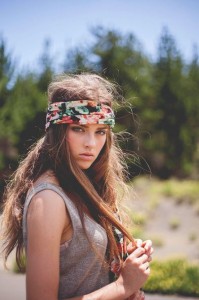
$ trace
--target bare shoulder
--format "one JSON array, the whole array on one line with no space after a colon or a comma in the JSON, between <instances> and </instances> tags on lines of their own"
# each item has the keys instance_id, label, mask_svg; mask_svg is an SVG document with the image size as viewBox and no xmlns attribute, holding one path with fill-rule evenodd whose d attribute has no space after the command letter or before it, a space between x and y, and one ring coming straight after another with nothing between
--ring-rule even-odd
<instances>
[{"instance_id":1,"label":"bare shoulder","mask_svg":"<svg viewBox=\"0 0 199 300\"><path fill-rule=\"evenodd\" d=\"M70 222L70 220L64 201L61 196L52 190L43 190L34 195L29 206L27 216L27 221L29 225L34 223L34 226L38 225L38 227L46 226L46 227L50 228L53 226L62 231Z\"/></svg>"},{"instance_id":2,"label":"bare shoulder","mask_svg":"<svg viewBox=\"0 0 199 300\"><path fill-rule=\"evenodd\" d=\"M29 210L30 210L34 211L36 208L36 211L41 210L44 212L51 210L54 210L56 214L56 210L60 211L59 210L64 208L65 206L63 198L53 190L49 189L46 189L38 192L33 196L31 201Z\"/></svg>"},{"instance_id":3,"label":"bare shoulder","mask_svg":"<svg viewBox=\"0 0 199 300\"><path fill-rule=\"evenodd\" d=\"M33 232L43 231L45 236L49 232L53 232L57 235L61 235L61 240L63 241L67 240L68 236L67 235L71 235L70 231L71 229L71 220L66 206L63 198L58 194L54 190L46 189L41 191L34 195L29 206L27 214L27 222L29 229L31 226ZM52 172L48 171L43 174L34 182L34 186L36 186L43 182L52 183L59 186L58 180L57 179ZM39 229L42 228L42 231Z\"/></svg>"}]
</instances>

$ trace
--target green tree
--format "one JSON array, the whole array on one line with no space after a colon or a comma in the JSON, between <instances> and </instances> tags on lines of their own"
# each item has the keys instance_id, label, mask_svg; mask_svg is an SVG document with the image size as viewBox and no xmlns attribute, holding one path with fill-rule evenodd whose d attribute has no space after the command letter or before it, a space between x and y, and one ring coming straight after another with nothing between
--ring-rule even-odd
<instances>
[{"instance_id":1,"label":"green tree","mask_svg":"<svg viewBox=\"0 0 199 300\"><path fill-rule=\"evenodd\" d=\"M153 125L152 132L151 143L154 150L152 161L154 162L153 167L159 176L166 178L172 175L180 176L184 174L183 163L183 156L186 146L182 133L184 126L187 126L187 113L184 98L184 75L183 70L184 66L182 58L176 47L175 40L165 28L160 40L159 51L159 56L157 61L154 66L153 86L155 94L155 105L154 107L156 115L156 121Z\"/></svg>"},{"instance_id":2,"label":"green tree","mask_svg":"<svg viewBox=\"0 0 199 300\"><path fill-rule=\"evenodd\" d=\"M185 169L189 173L193 173L194 176L199 177L199 135L198 133L199 115L199 63L198 48L194 47L193 59L192 59L191 63L188 67L188 71L186 75L185 85L185 103L187 114L187 123L182 132L184 140L186 144L184 155L184 163Z\"/></svg>"},{"instance_id":3,"label":"green tree","mask_svg":"<svg viewBox=\"0 0 199 300\"><path fill-rule=\"evenodd\" d=\"M15 71L15 64L12 60L11 58L11 54L8 52L5 41L1 37L0 40L0 120L2 120L2 116L4 107L6 105L10 98L11 94L11 85L12 85L14 81ZM2 173L1 171L5 166L6 163L5 158L6 156L10 157L12 150L11 152L10 142L7 137L4 133L4 123L1 122L0 127L0 177L2 177Z\"/></svg>"},{"instance_id":4,"label":"green tree","mask_svg":"<svg viewBox=\"0 0 199 300\"><path fill-rule=\"evenodd\" d=\"M3 111L5 106L9 100L11 95L12 84L14 83L15 69L15 64L12 59L11 57L11 53L8 52L5 41L1 36L0 39L0 124L0 179L0 199L3 190L4 184L5 168L6 170L7 162L13 157L14 151L12 147L11 142L8 138L4 133L4 122L3 124L2 119Z\"/></svg>"},{"instance_id":5,"label":"green tree","mask_svg":"<svg viewBox=\"0 0 199 300\"><path fill-rule=\"evenodd\" d=\"M76 47L74 48L72 48L67 51L63 65L63 69L65 73L74 73L72 74L83 72L88 72L97 71L96 66L95 64L91 62L90 57L91 53L90 52L90 48L81 47L81 49Z\"/></svg>"},{"instance_id":6,"label":"green tree","mask_svg":"<svg viewBox=\"0 0 199 300\"><path fill-rule=\"evenodd\" d=\"M5 41L0 36L0 108L5 104L8 97L9 97L10 93L9 85L13 82L14 78L15 65L11 58L11 54L8 52Z\"/></svg>"},{"instance_id":7,"label":"green tree","mask_svg":"<svg viewBox=\"0 0 199 300\"><path fill-rule=\"evenodd\" d=\"M15 99L17 99L18 108L17 112L13 121L15 124L17 140L15 142L17 150L20 155L26 153L30 145L44 134L45 120L46 111L47 103L47 88L52 79L54 72L54 59L50 52L51 43L48 39L44 43L44 48L39 60L40 66L39 71L34 73L28 72L26 74L19 76L13 89L12 93Z\"/></svg>"}]
</instances>

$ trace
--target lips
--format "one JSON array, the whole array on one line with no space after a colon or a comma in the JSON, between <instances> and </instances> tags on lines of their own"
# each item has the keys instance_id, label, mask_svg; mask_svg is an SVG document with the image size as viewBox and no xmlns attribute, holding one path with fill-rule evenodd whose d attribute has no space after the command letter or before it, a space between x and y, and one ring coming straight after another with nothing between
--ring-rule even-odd
<instances>
[{"instance_id":1,"label":"lips","mask_svg":"<svg viewBox=\"0 0 199 300\"><path fill-rule=\"evenodd\" d=\"M79 155L81 158L81 159L86 160L90 161L88 160L93 160L94 159L94 155L90 153L82 153Z\"/></svg>"}]
</instances>

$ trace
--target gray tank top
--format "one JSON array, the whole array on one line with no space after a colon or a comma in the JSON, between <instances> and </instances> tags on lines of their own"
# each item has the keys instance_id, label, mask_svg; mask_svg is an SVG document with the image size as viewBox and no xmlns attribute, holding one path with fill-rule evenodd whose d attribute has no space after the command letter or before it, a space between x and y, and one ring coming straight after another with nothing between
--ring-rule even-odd
<instances>
[{"instance_id":1,"label":"gray tank top","mask_svg":"<svg viewBox=\"0 0 199 300\"><path fill-rule=\"evenodd\" d=\"M28 236L27 229L27 210L33 196L37 193L43 190L52 190L61 196L66 206L71 219L73 230L73 234L72 239L67 243L60 246L60 275L59 284L58 299L64 299L72 297L84 295L94 291L106 285L110 282L109 277L109 270L103 264L101 259L105 257L107 245L107 236L104 228L88 216L85 214L85 228L90 241L95 245L96 249L92 248L85 234L77 209L72 201L68 197L60 187L50 183L41 183L30 190L25 201L23 217L23 236L25 249L27 246L27 240Z\"/></svg>"}]
</instances>

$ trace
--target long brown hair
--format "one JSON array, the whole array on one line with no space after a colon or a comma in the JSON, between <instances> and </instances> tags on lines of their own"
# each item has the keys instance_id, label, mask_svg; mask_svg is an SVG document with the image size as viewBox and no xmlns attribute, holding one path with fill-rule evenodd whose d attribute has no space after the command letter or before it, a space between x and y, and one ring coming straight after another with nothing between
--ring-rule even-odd
<instances>
[{"instance_id":1,"label":"long brown hair","mask_svg":"<svg viewBox=\"0 0 199 300\"><path fill-rule=\"evenodd\" d=\"M93 218L105 228L108 237L109 257L109 261L114 255L118 256L118 248L114 238L113 227L114 226L121 230L128 239L133 241L127 230L121 223L116 216L118 201L118 192L125 188L125 183L124 168L122 159L122 153L116 142L115 135L109 129L105 144L98 157L91 167L85 171L81 170L76 163L70 156L70 152L65 139L67 124L62 124L49 127L44 137L39 140L31 149L26 157L21 163L8 184L5 192L4 201L3 221L4 227L4 256L6 261L12 250L16 247L16 257L19 267L21 267L23 248L22 219L24 203L26 198L26 194L35 181L46 171L50 170L58 180L59 184L70 197L77 207L82 220L82 211L88 209ZM111 106L117 94L113 84L99 76L94 74L81 74L79 75L65 75L57 77L49 86L48 91L48 99L49 103L61 101L80 100L84 99L91 100L96 100Z\"/></svg>"}]
</instances>

